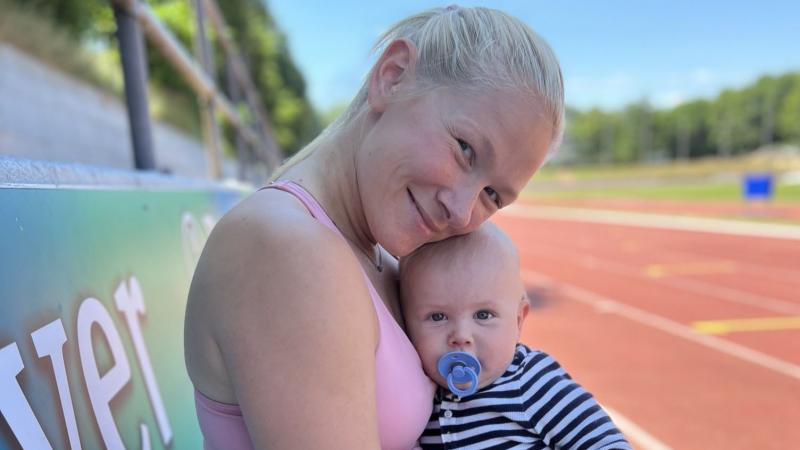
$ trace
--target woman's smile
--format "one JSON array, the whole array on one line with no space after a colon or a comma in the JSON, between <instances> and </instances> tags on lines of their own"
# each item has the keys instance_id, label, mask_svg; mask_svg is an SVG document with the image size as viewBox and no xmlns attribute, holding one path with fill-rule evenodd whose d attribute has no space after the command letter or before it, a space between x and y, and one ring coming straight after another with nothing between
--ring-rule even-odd
<instances>
[{"instance_id":1,"label":"woman's smile","mask_svg":"<svg viewBox=\"0 0 800 450\"><path fill-rule=\"evenodd\" d=\"M416 211L416 219L417 227L423 231L424 237L428 240L440 231L442 230L435 226L430 218L421 206L416 200L410 189L407 189L410 200Z\"/></svg>"}]
</instances>

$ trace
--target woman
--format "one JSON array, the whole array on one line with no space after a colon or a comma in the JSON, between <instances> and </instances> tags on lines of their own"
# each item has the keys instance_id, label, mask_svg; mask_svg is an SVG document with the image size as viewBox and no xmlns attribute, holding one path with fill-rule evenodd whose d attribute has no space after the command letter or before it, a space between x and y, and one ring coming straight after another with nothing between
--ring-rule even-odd
<instances>
[{"instance_id":1,"label":"woman","mask_svg":"<svg viewBox=\"0 0 800 450\"><path fill-rule=\"evenodd\" d=\"M471 231L500 208L512 203L562 134L563 88L559 67L549 47L524 24L500 12L484 8L451 7L420 13L393 26L378 43L383 50L354 101L338 121L279 171L279 181L245 199L220 220L209 239L193 278L187 309L185 337L187 368L195 387L199 418L208 448L405 449L413 447L430 414L433 384L425 377L418 357L405 335L397 297L396 259L424 244Z\"/></svg>"}]
</instances>

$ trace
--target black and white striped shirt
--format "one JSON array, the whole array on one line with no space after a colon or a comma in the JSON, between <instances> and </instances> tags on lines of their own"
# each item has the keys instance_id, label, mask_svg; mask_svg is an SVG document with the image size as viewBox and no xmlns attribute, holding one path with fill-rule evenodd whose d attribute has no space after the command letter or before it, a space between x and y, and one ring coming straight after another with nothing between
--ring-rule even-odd
<instances>
[{"instance_id":1,"label":"black and white striped shirt","mask_svg":"<svg viewBox=\"0 0 800 450\"><path fill-rule=\"evenodd\" d=\"M512 362L504 374L492 383L470 396L459 398L440 388L437 393L431 418L420 440L420 446L424 449L553 449L631 450L630 445L592 395L571 379L555 360L544 352L533 350L519 343Z\"/></svg>"}]
</instances>

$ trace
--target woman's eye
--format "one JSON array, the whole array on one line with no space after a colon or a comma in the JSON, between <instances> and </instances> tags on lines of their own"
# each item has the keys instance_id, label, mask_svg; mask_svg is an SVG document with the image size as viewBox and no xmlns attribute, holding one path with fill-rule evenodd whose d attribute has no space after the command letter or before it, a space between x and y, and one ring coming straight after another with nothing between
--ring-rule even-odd
<instances>
[{"instance_id":1,"label":"woman's eye","mask_svg":"<svg viewBox=\"0 0 800 450\"><path fill-rule=\"evenodd\" d=\"M488 311L483 310L485 311L479 311L475 314L475 318L479 320L486 320L490 319L494 317L494 314Z\"/></svg>"},{"instance_id":2,"label":"woman's eye","mask_svg":"<svg viewBox=\"0 0 800 450\"><path fill-rule=\"evenodd\" d=\"M470 166L473 164L475 154L471 146L466 142L460 139L457 139L459 145L464 155Z\"/></svg>"},{"instance_id":3,"label":"woman's eye","mask_svg":"<svg viewBox=\"0 0 800 450\"><path fill-rule=\"evenodd\" d=\"M499 195L495 190L490 187L485 187L484 190L492 201L496 204L499 209L501 207L501 203Z\"/></svg>"},{"instance_id":4,"label":"woman's eye","mask_svg":"<svg viewBox=\"0 0 800 450\"><path fill-rule=\"evenodd\" d=\"M442 313L433 313L432 315L431 313L430 319L435 322L445 320L446 316Z\"/></svg>"}]
</instances>

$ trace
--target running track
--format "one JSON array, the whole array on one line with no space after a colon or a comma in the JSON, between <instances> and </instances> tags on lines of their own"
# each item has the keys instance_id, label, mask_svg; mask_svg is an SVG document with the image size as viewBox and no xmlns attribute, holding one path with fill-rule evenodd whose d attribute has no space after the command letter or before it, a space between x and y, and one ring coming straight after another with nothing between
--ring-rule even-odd
<instances>
[{"instance_id":1,"label":"running track","mask_svg":"<svg viewBox=\"0 0 800 450\"><path fill-rule=\"evenodd\" d=\"M522 203L497 216L495 222L510 233L520 250L524 277L534 306L523 331L523 342L551 353L577 380L595 394L638 449L800 449L800 236L762 237L757 226L752 233L693 231L691 226L675 229L668 218L659 219L662 224L639 226L634 221L597 220L598 213L586 211L581 215L539 214L548 208ZM724 331L709 335L709 327Z\"/></svg>"}]
</instances>

